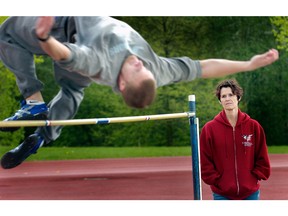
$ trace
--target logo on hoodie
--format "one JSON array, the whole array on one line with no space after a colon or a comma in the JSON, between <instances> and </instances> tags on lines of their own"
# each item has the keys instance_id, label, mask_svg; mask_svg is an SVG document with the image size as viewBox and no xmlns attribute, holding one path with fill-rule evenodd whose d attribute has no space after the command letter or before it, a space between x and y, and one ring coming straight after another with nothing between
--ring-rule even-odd
<instances>
[{"instance_id":1,"label":"logo on hoodie","mask_svg":"<svg viewBox=\"0 0 288 216\"><path fill-rule=\"evenodd\" d=\"M251 142L253 134L248 134L250 135L242 135L242 136L244 140L244 142L242 142L243 145L249 147L250 147L254 144Z\"/></svg>"}]
</instances>

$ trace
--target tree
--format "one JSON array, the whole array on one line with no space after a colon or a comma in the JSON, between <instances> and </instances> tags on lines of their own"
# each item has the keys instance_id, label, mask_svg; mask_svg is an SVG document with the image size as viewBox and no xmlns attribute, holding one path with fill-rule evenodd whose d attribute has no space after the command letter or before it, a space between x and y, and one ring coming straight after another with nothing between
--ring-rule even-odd
<instances>
[{"instance_id":1,"label":"tree","mask_svg":"<svg viewBox=\"0 0 288 216\"><path fill-rule=\"evenodd\" d=\"M155 103L150 107L144 110L138 110L127 108L121 97L113 92L110 87L101 86L94 84L85 90L85 97L75 118L95 118L142 115L183 112L188 111L188 95L196 94L196 113L200 121L200 130L205 123L213 118L222 109L213 93L217 82L226 78L236 78L245 91L239 107L261 123L265 130L269 145L286 144L288 137L288 105L286 100L288 81L286 70L287 66L286 60L287 54L283 47L280 60L272 65L253 72L240 74L217 79L200 79L187 83L177 83L169 86L159 87ZM278 26L268 17L115 17L128 23L134 28L146 39L157 54L168 57L187 56L193 59L220 58L247 60L256 53L262 53L268 49L276 46L275 37L280 45L280 38L284 41L281 45L284 47L286 36L274 37L272 30L278 33L285 32L287 28ZM189 145L189 129L188 118L171 120L104 125L93 125L65 127L60 138L51 145L57 146L143 146L147 145L160 146L170 146ZM37 76L44 82L45 86L43 93L45 100L49 101L57 93L59 88L55 82L50 58L36 57ZM20 97L16 87L14 77L5 71L5 67L0 67L2 87L13 88L14 92L1 91L3 98L1 107L8 106L5 114L3 109L0 113L3 118L8 116L7 111L15 110L18 105L14 100ZM282 26L286 26L284 21L275 17ZM5 142L10 143L8 136ZM31 129L25 128L26 133Z\"/></svg>"},{"instance_id":2,"label":"tree","mask_svg":"<svg viewBox=\"0 0 288 216\"><path fill-rule=\"evenodd\" d=\"M157 54L168 57L181 56L188 56L195 59L211 58L248 59L256 53L265 52L268 48L276 46L272 33L272 27L268 17L116 17L128 23L139 32L150 44ZM157 99L152 106L144 110L127 109L120 97L116 95L111 91L95 86L86 90L86 96L77 116L83 118L88 116L103 117L168 113L187 111L187 95L196 94L197 114L200 120L200 130L205 123L213 118L221 109L213 92L217 82L225 78L205 80L200 79L187 83L179 83L159 88ZM283 77L282 70L278 64L247 73L231 76L231 78L236 78L244 88L245 94L240 104L240 108L259 121L264 127L270 144L278 144L283 143L284 113L273 110L276 103L278 106L277 110L284 110L288 107L281 103L274 102L277 97L271 97L279 88L285 92L285 80L282 80L282 84L276 88L277 82L271 82L276 76ZM85 126L85 133L80 132L85 141L83 144L115 146L132 145L138 146L147 145L186 145L189 138L188 125L185 119L180 120L124 124L104 126ZM274 137L277 122L281 122L278 139ZM78 130L70 128L67 130L67 140L69 135L68 130L73 130L76 134ZM79 139L75 139L75 145L79 144ZM104 98L113 98L111 102ZM267 117L273 116L273 120Z\"/></svg>"}]
</instances>

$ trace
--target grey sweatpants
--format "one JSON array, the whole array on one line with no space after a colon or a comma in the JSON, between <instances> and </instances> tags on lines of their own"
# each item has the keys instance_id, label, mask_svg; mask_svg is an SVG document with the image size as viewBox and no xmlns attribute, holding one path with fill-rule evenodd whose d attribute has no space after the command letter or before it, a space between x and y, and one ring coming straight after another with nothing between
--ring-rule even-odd
<instances>
[{"instance_id":1,"label":"grey sweatpants","mask_svg":"<svg viewBox=\"0 0 288 216\"><path fill-rule=\"evenodd\" d=\"M81 76L81 74L68 72L54 64L55 78L60 87L61 87L58 93L48 104L49 109L48 120L66 120L74 118L84 97L84 88L90 86L91 80ZM41 127L37 128L36 132L40 134L44 137L46 144L57 139L60 136L63 126L55 126L51 127ZM66 76L69 75L69 78Z\"/></svg>"},{"instance_id":2,"label":"grey sweatpants","mask_svg":"<svg viewBox=\"0 0 288 216\"><path fill-rule=\"evenodd\" d=\"M37 77L34 60L34 54L45 55L41 48L34 32L36 17L11 17L2 24L0 28L0 58L5 66L14 73L19 90L25 99L26 98L43 89L43 84ZM64 120L71 119L75 116L84 97L84 88L88 87L91 82L90 78L81 75L77 73L69 72L54 64L54 69L55 79L60 87L58 94L48 103L49 111L48 120ZM72 38L75 33L75 27L73 21L68 18L62 18L57 18L51 34L61 42L71 42ZM46 144L58 138L61 134L62 126L55 126L51 127L40 127L35 130L39 133L44 137Z\"/></svg>"}]
</instances>

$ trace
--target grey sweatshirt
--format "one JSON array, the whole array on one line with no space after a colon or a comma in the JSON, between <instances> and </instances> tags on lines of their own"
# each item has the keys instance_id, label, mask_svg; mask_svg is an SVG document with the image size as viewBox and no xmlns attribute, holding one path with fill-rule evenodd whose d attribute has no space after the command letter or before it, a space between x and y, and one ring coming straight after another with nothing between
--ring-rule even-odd
<instances>
[{"instance_id":1,"label":"grey sweatshirt","mask_svg":"<svg viewBox=\"0 0 288 216\"><path fill-rule=\"evenodd\" d=\"M77 72L86 77L99 84L111 86L115 92L119 92L117 81L118 76L124 61L129 55L134 55L143 61L144 66L154 74L158 87L181 81L190 81L201 76L201 69L199 61L195 61L187 57L171 58L160 57L155 53L145 39L131 27L125 23L110 17L78 17L74 17L75 24L68 17L56 17L56 21L51 33L56 39L62 42L71 49L72 54L68 60L56 62L62 68L72 72ZM22 94L28 94L30 86L41 86L35 75L35 70L33 54L45 54L41 48L35 34L35 23L38 17L12 17L9 21L1 26L1 31L0 38L1 44L0 57L8 68L15 73L20 90L23 89ZM75 25L76 29L76 43L68 43L69 39L67 35L67 25ZM6 43L12 39L14 44L19 44L15 50L10 48L11 44ZM22 80L31 80L33 83L22 82ZM80 83L81 76L77 78L77 82ZM69 74L63 75L70 79Z\"/></svg>"},{"instance_id":2,"label":"grey sweatshirt","mask_svg":"<svg viewBox=\"0 0 288 216\"><path fill-rule=\"evenodd\" d=\"M199 61L194 61L188 57L174 58L166 58L156 55L150 46L143 37L127 24L123 22L110 17L75 17L76 28L77 30L76 44L66 43L73 53L68 60L57 62L60 66L65 68L70 71L75 71L79 72L83 75L87 76L97 83L110 86L118 92L117 79L123 63L126 58L130 55L135 55L142 60L144 64L154 75L156 79L158 87L181 81L190 81L201 76L201 69Z\"/></svg>"}]
</instances>

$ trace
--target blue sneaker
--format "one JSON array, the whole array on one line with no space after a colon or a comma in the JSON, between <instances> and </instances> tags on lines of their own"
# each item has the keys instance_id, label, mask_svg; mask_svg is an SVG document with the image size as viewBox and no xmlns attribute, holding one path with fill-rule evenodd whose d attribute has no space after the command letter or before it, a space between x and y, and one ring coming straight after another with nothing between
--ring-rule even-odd
<instances>
[{"instance_id":1,"label":"blue sneaker","mask_svg":"<svg viewBox=\"0 0 288 216\"><path fill-rule=\"evenodd\" d=\"M32 100L26 102L24 99L21 103L21 109L20 109L12 116L4 120L4 121L8 121L27 120L47 120L48 113L49 109L48 108L44 102L40 102ZM12 132L17 130L21 127L0 127L0 131L8 132Z\"/></svg>"},{"instance_id":2,"label":"blue sneaker","mask_svg":"<svg viewBox=\"0 0 288 216\"><path fill-rule=\"evenodd\" d=\"M20 145L6 153L1 159L1 164L2 168L6 169L10 169L15 167L19 165L32 154L36 154L38 149L44 144L44 139L38 134L33 134L26 138Z\"/></svg>"}]
</instances>

